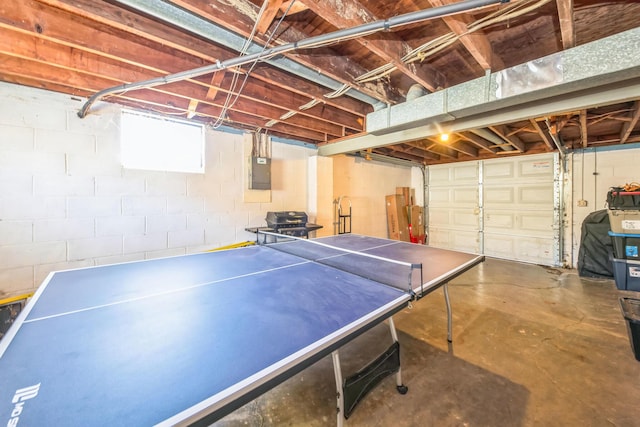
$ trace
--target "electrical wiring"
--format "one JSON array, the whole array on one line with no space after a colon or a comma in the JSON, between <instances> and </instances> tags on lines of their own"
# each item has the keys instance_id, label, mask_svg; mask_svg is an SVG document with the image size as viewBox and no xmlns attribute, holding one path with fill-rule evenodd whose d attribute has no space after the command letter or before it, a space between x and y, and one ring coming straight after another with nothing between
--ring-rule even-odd
<instances>
[{"instance_id":1,"label":"electrical wiring","mask_svg":"<svg viewBox=\"0 0 640 427\"><path fill-rule=\"evenodd\" d=\"M332 99L332 98L336 98L342 95L348 91L350 88L351 90L351 85L345 83L342 87L333 92L323 95L324 97Z\"/></svg>"},{"instance_id":2,"label":"electrical wiring","mask_svg":"<svg viewBox=\"0 0 640 427\"><path fill-rule=\"evenodd\" d=\"M457 41L464 36L492 25L518 17L530 12L550 2L552 0L530 0L522 2L512 3L468 25L465 33L457 34L452 32L439 37L422 45L410 52L402 58L403 62L408 63L419 61L424 61L427 57L431 56Z\"/></svg>"},{"instance_id":3,"label":"electrical wiring","mask_svg":"<svg viewBox=\"0 0 640 427\"><path fill-rule=\"evenodd\" d=\"M234 73L232 79L229 91L227 92L221 113L218 118L211 126L214 129L218 128L222 123L227 112L235 103L239 96L239 92L236 96L236 99L232 102L232 98L238 82L238 77L241 67L239 66L235 68L238 72ZM240 51L240 56L246 55L248 49L253 41L259 23L269 1L265 0L256 18L254 25L250 34L245 41Z\"/></svg>"},{"instance_id":4,"label":"electrical wiring","mask_svg":"<svg viewBox=\"0 0 640 427\"><path fill-rule=\"evenodd\" d=\"M244 74L244 79L239 89L236 91L237 84L236 73L234 76L234 80L230 89L227 93L227 97L220 117L215 123L211 125L214 129L220 126L222 118L226 117L226 112L235 105L246 85L249 76L257 64L259 62L277 55L260 55L252 62L249 68ZM245 55L254 37L261 18L268 5L269 1L265 0L257 16L251 33L245 42L240 55ZM270 44L279 27L295 2L295 0L291 1L268 38L261 51L264 52ZM234 97L233 101L230 100Z\"/></svg>"},{"instance_id":5,"label":"electrical wiring","mask_svg":"<svg viewBox=\"0 0 640 427\"><path fill-rule=\"evenodd\" d=\"M315 98L309 102L299 107L299 110L305 110L309 109L322 102L322 101Z\"/></svg>"},{"instance_id":6,"label":"electrical wiring","mask_svg":"<svg viewBox=\"0 0 640 427\"><path fill-rule=\"evenodd\" d=\"M389 63L382 66L372 70L355 78L354 81L358 83L363 83L373 81L381 78L389 74L398 68L394 65Z\"/></svg>"}]
</instances>

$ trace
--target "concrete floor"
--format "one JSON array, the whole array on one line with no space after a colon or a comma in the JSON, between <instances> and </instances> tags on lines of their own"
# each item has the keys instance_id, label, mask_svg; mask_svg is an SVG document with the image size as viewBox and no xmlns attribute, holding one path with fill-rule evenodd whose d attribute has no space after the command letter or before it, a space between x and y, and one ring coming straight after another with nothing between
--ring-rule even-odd
<instances>
[{"instance_id":1,"label":"concrete floor","mask_svg":"<svg viewBox=\"0 0 640 427\"><path fill-rule=\"evenodd\" d=\"M448 346L446 338L446 312L442 290L433 293L394 317L400 340L403 381L410 389L405 396L395 390L395 377L388 377L361 402L344 426L640 426L640 361L635 360L617 298L624 295L640 298L640 293L617 291L613 280L581 279L575 270L565 270L491 259L451 282L449 288L453 309L453 344ZM327 357L216 423L216 427L248 426L335 426L335 385L331 358ZM381 324L340 349L344 376L350 375L388 346L391 340L386 324Z\"/></svg>"}]
</instances>

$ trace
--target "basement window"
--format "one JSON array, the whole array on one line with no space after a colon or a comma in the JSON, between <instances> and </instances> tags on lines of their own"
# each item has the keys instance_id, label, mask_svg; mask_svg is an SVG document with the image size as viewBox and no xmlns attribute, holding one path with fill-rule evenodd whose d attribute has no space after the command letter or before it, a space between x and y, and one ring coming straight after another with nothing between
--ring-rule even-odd
<instances>
[{"instance_id":1,"label":"basement window","mask_svg":"<svg viewBox=\"0 0 640 427\"><path fill-rule=\"evenodd\" d=\"M193 173L205 173L205 164L204 157L205 135L204 125L171 118L128 110L123 110L121 117L121 163L125 168L136 169Z\"/></svg>"}]
</instances>

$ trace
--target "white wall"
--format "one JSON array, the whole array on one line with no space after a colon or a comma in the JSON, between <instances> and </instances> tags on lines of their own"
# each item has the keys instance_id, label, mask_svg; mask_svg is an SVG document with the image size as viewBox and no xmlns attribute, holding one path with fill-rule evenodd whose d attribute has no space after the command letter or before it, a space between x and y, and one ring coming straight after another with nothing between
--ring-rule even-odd
<instances>
[{"instance_id":1,"label":"white wall","mask_svg":"<svg viewBox=\"0 0 640 427\"><path fill-rule=\"evenodd\" d=\"M333 164L334 197L347 196L352 202L352 233L388 238L386 212L385 195L396 193L396 187L412 186L412 168L394 165L347 156L335 156ZM416 193L422 189L416 188ZM345 202L343 209L347 206Z\"/></svg>"},{"instance_id":2,"label":"white wall","mask_svg":"<svg viewBox=\"0 0 640 427\"><path fill-rule=\"evenodd\" d=\"M638 144L631 144L623 146L599 149L579 150L575 151L569 159L571 174L572 199L565 202L571 204L572 220L568 225L572 229L569 234L572 234L571 245L573 266L577 268L578 253L580 244L581 230L582 223L587 215L598 210L606 209L606 196L610 187L622 186L627 183L640 182L640 149ZM578 206L578 200L587 200L587 207Z\"/></svg>"},{"instance_id":3,"label":"white wall","mask_svg":"<svg viewBox=\"0 0 640 427\"><path fill-rule=\"evenodd\" d=\"M244 203L243 196L246 161L244 153L243 135L210 131L206 134L206 174L189 174L125 170L120 166L118 137L119 107L103 103L88 117L81 119L76 114L83 102L64 95L2 83L0 87L0 298L32 291L44 280L49 271L197 252L251 239L255 236L243 230L249 225L265 225L265 212L272 210L307 210L307 158L316 154L316 150L274 142L272 152L272 190L270 203Z\"/></svg>"}]
</instances>

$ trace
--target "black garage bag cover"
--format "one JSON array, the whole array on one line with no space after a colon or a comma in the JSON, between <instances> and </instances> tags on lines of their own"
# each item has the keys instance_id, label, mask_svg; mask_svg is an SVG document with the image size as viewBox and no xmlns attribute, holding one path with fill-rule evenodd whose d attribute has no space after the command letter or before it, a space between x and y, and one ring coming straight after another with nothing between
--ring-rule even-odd
<instances>
[{"instance_id":1,"label":"black garage bag cover","mask_svg":"<svg viewBox=\"0 0 640 427\"><path fill-rule=\"evenodd\" d=\"M613 255L613 246L611 238L608 234L610 230L610 225L607 210L600 210L590 213L584 220L582 226L581 241L578 258L578 272L581 277L606 278L613 278L613 271L611 263L611 259Z\"/></svg>"}]
</instances>

